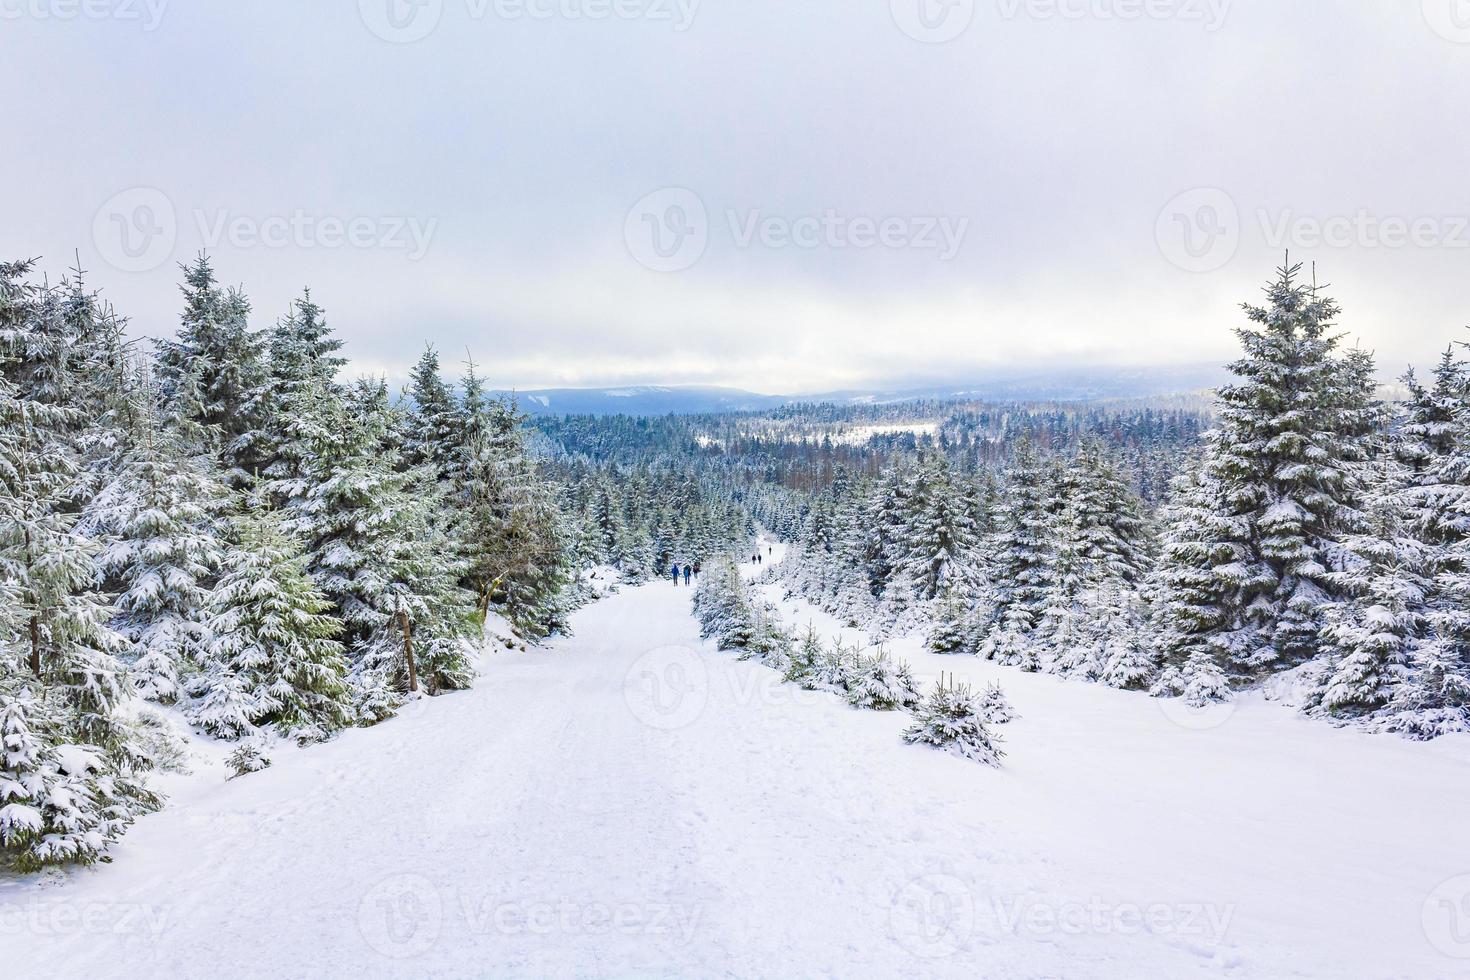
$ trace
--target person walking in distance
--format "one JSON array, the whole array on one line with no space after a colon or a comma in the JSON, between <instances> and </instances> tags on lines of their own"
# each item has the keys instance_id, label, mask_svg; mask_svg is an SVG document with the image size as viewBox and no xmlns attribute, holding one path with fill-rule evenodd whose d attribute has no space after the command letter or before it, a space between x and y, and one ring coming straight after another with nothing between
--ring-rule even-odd
<instances>
[{"instance_id":1,"label":"person walking in distance","mask_svg":"<svg viewBox=\"0 0 1470 980\"><path fill-rule=\"evenodd\" d=\"M672 567L673 582L676 587L679 585L680 571L679 567L676 562Z\"/></svg>"},{"instance_id":2,"label":"person walking in distance","mask_svg":"<svg viewBox=\"0 0 1470 980\"><path fill-rule=\"evenodd\" d=\"M691 581L692 569L687 563L683 570L684 584L685 586L689 586Z\"/></svg>"}]
</instances>

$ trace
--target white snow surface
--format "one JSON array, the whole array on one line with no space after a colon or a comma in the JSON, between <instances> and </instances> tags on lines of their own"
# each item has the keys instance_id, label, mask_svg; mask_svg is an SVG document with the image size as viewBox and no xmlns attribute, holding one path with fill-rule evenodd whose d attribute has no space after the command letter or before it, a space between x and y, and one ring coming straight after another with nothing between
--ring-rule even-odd
<instances>
[{"instance_id":1,"label":"white snow surface","mask_svg":"<svg viewBox=\"0 0 1470 980\"><path fill-rule=\"evenodd\" d=\"M1469 969L1470 884L1470 737L1419 744L1331 729L1258 697L1203 716L1135 694L922 652L916 637L887 644L929 684L941 669L978 683L999 679L1020 717L1001 728L1007 757L998 771L899 740L906 716L857 711L831 695L796 691L766 668L719 653L698 639L686 588L665 581L615 593L574 616L575 635L542 649L487 652L476 690L408 705L397 719L305 750L278 747L271 769L226 782L216 760L169 782L170 806L136 824L107 866L0 881L0 974L9 977L673 976L690 977L1465 977ZM789 625L836 633L838 625L800 602L781 601Z\"/></svg>"}]
</instances>

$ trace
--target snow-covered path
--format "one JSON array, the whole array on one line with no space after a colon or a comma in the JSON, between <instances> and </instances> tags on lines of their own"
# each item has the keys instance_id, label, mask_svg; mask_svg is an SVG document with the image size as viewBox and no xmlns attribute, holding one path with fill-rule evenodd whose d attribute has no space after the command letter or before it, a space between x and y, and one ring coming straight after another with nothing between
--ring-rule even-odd
<instances>
[{"instance_id":1,"label":"snow-covered path","mask_svg":"<svg viewBox=\"0 0 1470 980\"><path fill-rule=\"evenodd\" d=\"M1026 738L1088 742L1072 717L1031 717L1011 726L1019 766L997 772L899 741L902 717L854 711L835 699L778 684L775 673L702 645L688 609L689 590L662 582L614 595L575 616L576 636L535 652L492 655L476 690L411 706L396 720L278 760L275 768L183 797L134 828L112 864L46 882L0 883L0 932L6 976L829 976L1100 977L1456 975L1456 966L1423 940L1374 956L1361 935L1322 933L1332 889L1354 881L1354 853L1323 869L1304 856L1255 888L1271 914L1293 907L1292 882L1300 888L1300 919L1263 932L1261 909L1237 908L1239 868L1205 869L1192 854L1137 853L1137 874L1117 873L1149 833L1066 841L1092 809L1187 825L1188 836L1247 835L1272 852L1269 827L1235 827L1195 805L1149 816L1137 808L1154 790L1128 784L1129 760L1067 792L1021 751ZM1185 757L1191 764L1215 764L1236 793L1251 793L1252 758ZM1332 806L1281 813L1296 840L1308 819L1332 840ZM1439 833L1447 819L1408 813L1384 837ZM1412 906L1381 931L1396 946L1421 927ZM1131 712L1156 710L1143 698L1112 696L1128 732ZM1442 840L1446 876L1457 870L1464 844ZM1363 884L1377 890L1379 842L1363 842L1374 863ZM1266 817L1281 786L1268 782L1258 806Z\"/></svg>"}]
</instances>

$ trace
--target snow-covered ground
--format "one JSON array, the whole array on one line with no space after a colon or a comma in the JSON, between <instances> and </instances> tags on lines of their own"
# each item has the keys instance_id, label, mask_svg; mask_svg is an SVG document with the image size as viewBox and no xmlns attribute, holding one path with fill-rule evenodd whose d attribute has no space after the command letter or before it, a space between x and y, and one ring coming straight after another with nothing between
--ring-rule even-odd
<instances>
[{"instance_id":1,"label":"snow-covered ground","mask_svg":"<svg viewBox=\"0 0 1470 980\"><path fill-rule=\"evenodd\" d=\"M801 692L698 641L687 589L666 581L622 591L578 613L575 636L540 650L489 654L476 690L409 706L396 720L307 750L278 754L274 768L226 783L209 771L181 783L169 808L138 823L106 867L0 883L0 974L7 977L422 976L1465 977L1470 966L1469 899L1470 847L1470 741L1448 738L1423 746L1301 722L1282 706L1249 700L1227 715L1177 716L1141 696L919 653L913 640L891 645L925 673L1001 679L1022 718L1006 727L1007 766L997 771L899 741L904 717L852 710L832 696ZM836 631L834 622L787 602L788 622Z\"/></svg>"}]
</instances>

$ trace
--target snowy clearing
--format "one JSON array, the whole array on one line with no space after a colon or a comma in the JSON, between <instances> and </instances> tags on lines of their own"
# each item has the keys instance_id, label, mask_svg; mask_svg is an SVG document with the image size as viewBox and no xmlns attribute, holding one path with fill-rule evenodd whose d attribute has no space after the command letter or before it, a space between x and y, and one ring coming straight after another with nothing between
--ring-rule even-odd
<instances>
[{"instance_id":1,"label":"snowy clearing","mask_svg":"<svg viewBox=\"0 0 1470 980\"><path fill-rule=\"evenodd\" d=\"M541 650L490 654L475 690L410 705L398 719L308 750L281 752L273 768L228 783L196 776L164 811L141 820L103 867L0 883L10 976L616 976L824 976L1310 977L1463 976L1464 960L1430 893L1470 865L1462 831L1470 797L1464 738L1419 744L1334 731L1272 704L1246 700L1214 727L1191 731L1146 697L892 647L930 679L940 670L1003 683L1022 717L1004 729L1008 758L999 772L899 741L903 715L857 712L830 695L802 692L699 641L688 608L691 590L661 582L611 595L575 616L576 635ZM786 602L788 622L836 631L829 620Z\"/></svg>"}]
</instances>

